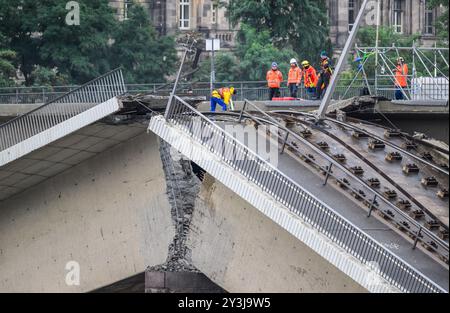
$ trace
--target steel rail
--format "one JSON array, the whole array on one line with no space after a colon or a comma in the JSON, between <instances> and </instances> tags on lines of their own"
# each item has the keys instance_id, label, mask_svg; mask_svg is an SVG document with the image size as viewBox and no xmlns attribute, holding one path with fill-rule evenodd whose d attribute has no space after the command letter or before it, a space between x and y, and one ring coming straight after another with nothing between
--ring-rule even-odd
<instances>
[{"instance_id":1,"label":"steel rail","mask_svg":"<svg viewBox=\"0 0 450 313\"><path fill-rule=\"evenodd\" d=\"M449 249L448 243L444 241L418 223L409 216L402 211L387 200L381 193L374 189L370 186L363 180L359 177L354 174L340 163L307 140L302 137L281 124L267 113L258 108L256 105L247 100L245 101L253 106L256 110L262 114L267 117L275 123L282 129L292 135L298 140L299 140L320 155L326 159L332 164L343 171L351 177L357 181L382 200L386 204L395 211L406 220L417 228L417 234L413 234L417 237L419 234L419 229L426 233L427 235L435 241L448 253Z\"/></svg>"},{"instance_id":2,"label":"steel rail","mask_svg":"<svg viewBox=\"0 0 450 313\"><path fill-rule=\"evenodd\" d=\"M329 121L351 129L364 134L368 136L373 139L381 141L387 145L422 163L431 167L439 172L448 176L449 172L434 164L414 154L413 154L397 145L383 138L373 134L363 129L356 126L327 117L323 118ZM310 117L315 117L312 114L304 112L293 111L287 110L275 110L274 113L284 113L302 115Z\"/></svg>"},{"instance_id":3,"label":"steel rail","mask_svg":"<svg viewBox=\"0 0 450 313\"><path fill-rule=\"evenodd\" d=\"M173 106L175 106L166 120L170 124L179 125L180 129L186 132L196 140L210 150L213 154L217 155L227 164L239 172L294 213L298 215L350 254L365 264L375 261L379 263L381 268L379 274L390 283L404 292L448 292L442 288L414 268L409 264L391 252L330 207L315 197L271 164L263 159L216 124L180 98L175 96ZM224 153L227 148L233 153L234 158L228 159ZM216 150L213 146L217 143L223 147ZM204 131L208 130L208 135L205 139ZM195 122L197 117L200 125Z\"/></svg>"}]
</instances>

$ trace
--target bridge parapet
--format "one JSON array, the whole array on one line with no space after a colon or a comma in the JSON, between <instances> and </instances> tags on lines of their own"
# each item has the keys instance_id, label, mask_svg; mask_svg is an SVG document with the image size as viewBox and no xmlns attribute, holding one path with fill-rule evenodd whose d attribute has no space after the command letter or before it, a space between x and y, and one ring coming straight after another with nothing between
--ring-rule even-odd
<instances>
[{"instance_id":1,"label":"bridge parapet","mask_svg":"<svg viewBox=\"0 0 450 313\"><path fill-rule=\"evenodd\" d=\"M33 110L27 113L0 125L0 150L6 149L45 130L55 126L69 119L125 92L125 88L122 75L121 70L117 69L98 78Z\"/></svg>"}]
</instances>

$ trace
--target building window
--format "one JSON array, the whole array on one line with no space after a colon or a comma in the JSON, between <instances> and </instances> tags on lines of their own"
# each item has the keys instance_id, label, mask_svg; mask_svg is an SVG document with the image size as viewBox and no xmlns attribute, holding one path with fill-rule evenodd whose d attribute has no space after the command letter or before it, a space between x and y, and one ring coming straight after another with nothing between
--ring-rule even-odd
<instances>
[{"instance_id":1,"label":"building window","mask_svg":"<svg viewBox=\"0 0 450 313\"><path fill-rule=\"evenodd\" d=\"M350 32L352 29L355 21L356 5L356 0L349 0L348 9L348 31Z\"/></svg>"},{"instance_id":2,"label":"building window","mask_svg":"<svg viewBox=\"0 0 450 313\"><path fill-rule=\"evenodd\" d=\"M212 13L212 24L214 24L218 23L218 7L215 3L213 6Z\"/></svg>"},{"instance_id":3,"label":"building window","mask_svg":"<svg viewBox=\"0 0 450 313\"><path fill-rule=\"evenodd\" d=\"M428 5L426 2L425 7L425 17L424 30L424 34L431 35L435 34L434 33L434 10L428 7Z\"/></svg>"},{"instance_id":4,"label":"building window","mask_svg":"<svg viewBox=\"0 0 450 313\"><path fill-rule=\"evenodd\" d=\"M402 5L403 1L401 0L394 0L393 7L393 19L392 24L394 28L394 31L398 33L403 33L403 7Z\"/></svg>"},{"instance_id":5,"label":"building window","mask_svg":"<svg viewBox=\"0 0 450 313\"><path fill-rule=\"evenodd\" d=\"M179 28L182 29L189 29L190 25L190 0L180 0L179 11L180 9L179 22Z\"/></svg>"},{"instance_id":6,"label":"building window","mask_svg":"<svg viewBox=\"0 0 450 313\"><path fill-rule=\"evenodd\" d=\"M132 1L130 0L125 0L124 2L123 19L126 20L128 19L128 12L132 4Z\"/></svg>"}]
</instances>

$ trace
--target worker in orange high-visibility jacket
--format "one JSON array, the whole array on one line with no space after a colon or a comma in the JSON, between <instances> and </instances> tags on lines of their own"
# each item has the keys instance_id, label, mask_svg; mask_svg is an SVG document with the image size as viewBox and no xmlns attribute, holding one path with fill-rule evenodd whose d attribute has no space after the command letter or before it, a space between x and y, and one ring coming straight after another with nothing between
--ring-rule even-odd
<instances>
[{"instance_id":1,"label":"worker in orange high-visibility jacket","mask_svg":"<svg viewBox=\"0 0 450 313\"><path fill-rule=\"evenodd\" d=\"M397 60L397 66L394 71L395 75L395 88L396 86L395 99L398 100L403 100L404 98L404 93L406 93L407 85L408 87L407 81L408 69L409 71L408 66L404 61L405 60L401 57L400 56Z\"/></svg>"},{"instance_id":2,"label":"worker in orange high-visibility jacket","mask_svg":"<svg viewBox=\"0 0 450 313\"><path fill-rule=\"evenodd\" d=\"M306 60L302 62L303 70L303 74L304 84L308 98L313 99L315 98L316 90L317 83L318 79L316 71L310 64L309 61Z\"/></svg>"},{"instance_id":3,"label":"worker in orange high-visibility jacket","mask_svg":"<svg viewBox=\"0 0 450 313\"><path fill-rule=\"evenodd\" d=\"M302 77L302 72L297 63L297 60L293 58L290 62L291 66L291 67L288 74L288 87L290 91L290 96L294 98L297 98L298 89L300 85Z\"/></svg>"},{"instance_id":4,"label":"worker in orange high-visibility jacket","mask_svg":"<svg viewBox=\"0 0 450 313\"><path fill-rule=\"evenodd\" d=\"M271 100L275 97L280 97L280 90L281 84L283 81L283 75L280 70L279 72L278 65L275 61L274 63L273 61L271 70L268 71L266 75L266 79L268 84L269 92L269 100Z\"/></svg>"}]
</instances>

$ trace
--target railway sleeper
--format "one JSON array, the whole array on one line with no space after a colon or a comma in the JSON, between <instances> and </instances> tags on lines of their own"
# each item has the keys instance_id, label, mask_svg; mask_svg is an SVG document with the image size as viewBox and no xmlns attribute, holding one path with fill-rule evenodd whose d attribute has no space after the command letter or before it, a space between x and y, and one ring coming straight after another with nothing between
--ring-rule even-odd
<instances>
[{"instance_id":1,"label":"railway sleeper","mask_svg":"<svg viewBox=\"0 0 450 313\"><path fill-rule=\"evenodd\" d=\"M443 188L441 189L437 192L437 196L442 199L445 199L449 197L449 193L448 189Z\"/></svg>"},{"instance_id":2,"label":"railway sleeper","mask_svg":"<svg viewBox=\"0 0 450 313\"><path fill-rule=\"evenodd\" d=\"M408 175L414 173L419 173L420 169L419 168L416 164L407 164L403 166L403 172Z\"/></svg>"},{"instance_id":3,"label":"railway sleeper","mask_svg":"<svg viewBox=\"0 0 450 313\"><path fill-rule=\"evenodd\" d=\"M371 140L369 143L369 148L372 150L380 150L384 149L386 145L385 144L383 141L377 140Z\"/></svg>"},{"instance_id":4,"label":"railway sleeper","mask_svg":"<svg viewBox=\"0 0 450 313\"><path fill-rule=\"evenodd\" d=\"M401 199L397 202L397 206L401 209L405 211L410 211L412 206L410 201L409 200Z\"/></svg>"},{"instance_id":5,"label":"railway sleeper","mask_svg":"<svg viewBox=\"0 0 450 313\"><path fill-rule=\"evenodd\" d=\"M387 130L384 132L384 136L387 138L399 137L401 136L401 132L400 130L390 129L391 130Z\"/></svg>"},{"instance_id":6,"label":"railway sleeper","mask_svg":"<svg viewBox=\"0 0 450 313\"><path fill-rule=\"evenodd\" d=\"M339 162L341 163L345 163L347 159L345 155L341 154L336 154L332 156L334 157L333 158Z\"/></svg>"},{"instance_id":7,"label":"railway sleeper","mask_svg":"<svg viewBox=\"0 0 450 313\"><path fill-rule=\"evenodd\" d=\"M398 196L396 191L394 190L386 190L383 194L386 198L390 199L394 199Z\"/></svg>"},{"instance_id":8,"label":"railway sleeper","mask_svg":"<svg viewBox=\"0 0 450 313\"><path fill-rule=\"evenodd\" d=\"M404 149L411 150L416 150L418 147L419 146L415 143L411 141L406 141L406 142L402 144L402 148Z\"/></svg>"},{"instance_id":9,"label":"railway sleeper","mask_svg":"<svg viewBox=\"0 0 450 313\"><path fill-rule=\"evenodd\" d=\"M425 177L427 178L422 178L421 183L423 186L428 187L436 187L440 184L439 183L435 177Z\"/></svg>"},{"instance_id":10,"label":"railway sleeper","mask_svg":"<svg viewBox=\"0 0 450 313\"><path fill-rule=\"evenodd\" d=\"M448 240L449 238L449 231L441 227L438 232L438 236L443 240Z\"/></svg>"},{"instance_id":11,"label":"railway sleeper","mask_svg":"<svg viewBox=\"0 0 450 313\"><path fill-rule=\"evenodd\" d=\"M426 221L425 224L424 224L427 229L432 230L439 229L440 227L440 225L438 221L434 220L428 220L430 221Z\"/></svg>"},{"instance_id":12,"label":"railway sleeper","mask_svg":"<svg viewBox=\"0 0 450 313\"><path fill-rule=\"evenodd\" d=\"M424 217L425 215L423 211L421 210L413 210L415 211L410 212L410 216L417 220L418 220Z\"/></svg>"},{"instance_id":13,"label":"railway sleeper","mask_svg":"<svg viewBox=\"0 0 450 313\"><path fill-rule=\"evenodd\" d=\"M372 178L368 179L368 184L373 188L379 188L381 184L379 179L377 178Z\"/></svg>"},{"instance_id":14,"label":"railway sleeper","mask_svg":"<svg viewBox=\"0 0 450 313\"><path fill-rule=\"evenodd\" d=\"M403 160L403 156L398 152L391 152L387 154L385 158L387 162L398 162Z\"/></svg>"},{"instance_id":15,"label":"railway sleeper","mask_svg":"<svg viewBox=\"0 0 450 313\"><path fill-rule=\"evenodd\" d=\"M367 138L370 136L368 134L357 131L354 131L352 134L353 137L358 139Z\"/></svg>"},{"instance_id":16,"label":"railway sleeper","mask_svg":"<svg viewBox=\"0 0 450 313\"><path fill-rule=\"evenodd\" d=\"M364 169L363 171L362 167L358 166L353 166L355 167L351 167L350 170L353 174L360 176L362 176L364 173Z\"/></svg>"}]
</instances>

